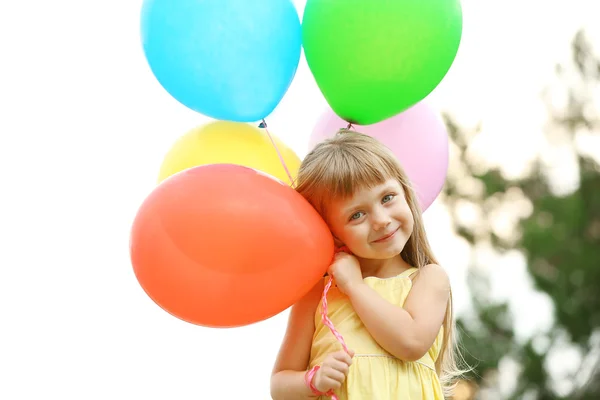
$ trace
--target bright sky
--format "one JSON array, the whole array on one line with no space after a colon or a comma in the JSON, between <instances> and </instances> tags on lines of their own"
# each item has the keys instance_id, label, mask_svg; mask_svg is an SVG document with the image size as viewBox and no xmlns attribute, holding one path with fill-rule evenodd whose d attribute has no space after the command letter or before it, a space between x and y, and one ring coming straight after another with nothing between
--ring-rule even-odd
<instances>
[{"instance_id":1,"label":"bright sky","mask_svg":"<svg viewBox=\"0 0 600 400\"><path fill-rule=\"evenodd\" d=\"M3 111L0 121L0 165L2 188L0 215L0 314L2 327L0 331L0 399L202 399L228 390L224 398L267 399L271 367L286 324L287 313L248 327L226 330L208 329L187 324L167 314L147 297L133 276L128 253L129 228L138 206L153 187L162 157L176 138L208 120L177 103L157 84L143 57L139 36L140 1L39 1L3 2L0 8L0 101ZM552 73L552 62L567 55L571 33L586 19L585 0L541 2L464 0L465 29L463 43L456 64L431 98L441 109L453 111L465 125L482 119L484 132L478 146L488 160L504 164L508 174L517 175L539 142L542 112L534 97ZM311 129L326 105L303 60L294 83L273 116L268 118L270 130L304 157ZM508 296L507 286L517 293L519 333L526 336L549 325L549 313L534 309L545 304L544 297L530 295L523 262L503 260L490 266L498 283L494 292L499 299ZM463 313L469 304L464 280L469 254L463 243L451 235L446 211L437 203L425 214L431 241L453 280L457 307ZM295 2L301 11L305 0Z\"/></svg>"}]
</instances>

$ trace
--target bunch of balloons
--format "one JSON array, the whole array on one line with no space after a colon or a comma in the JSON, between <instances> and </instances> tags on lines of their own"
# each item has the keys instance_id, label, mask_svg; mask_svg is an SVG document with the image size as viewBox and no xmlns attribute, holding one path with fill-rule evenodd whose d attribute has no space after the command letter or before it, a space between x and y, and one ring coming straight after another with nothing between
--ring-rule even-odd
<instances>
[{"instance_id":1,"label":"bunch of balloons","mask_svg":"<svg viewBox=\"0 0 600 400\"><path fill-rule=\"evenodd\" d=\"M137 280L150 298L166 311L190 323L214 327L234 327L258 322L281 312L297 301L323 276L333 258L333 238L321 216L292 188L301 159L288 147L256 122L264 121L281 102L295 76L303 46L310 71L330 107L316 125L310 139L311 147L351 123L357 130L378 138L398 156L417 191L422 209L426 209L438 195L445 181L448 163L448 135L439 114L422 100L441 82L455 59L462 34L462 13L459 0L307 0L302 23L292 0L143 0L141 17L142 48L152 73L166 92L186 107L215 120L191 130L174 143L162 162L157 185L140 207L133 224L130 244L131 260Z\"/></svg>"}]
</instances>

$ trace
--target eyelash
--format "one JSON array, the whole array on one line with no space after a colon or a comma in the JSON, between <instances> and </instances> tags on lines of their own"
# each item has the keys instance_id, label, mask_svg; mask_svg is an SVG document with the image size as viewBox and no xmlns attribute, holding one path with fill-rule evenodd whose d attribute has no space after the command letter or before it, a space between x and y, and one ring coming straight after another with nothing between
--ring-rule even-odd
<instances>
[{"instance_id":1,"label":"eyelash","mask_svg":"<svg viewBox=\"0 0 600 400\"><path fill-rule=\"evenodd\" d=\"M397 195L394 193L390 193L383 196L382 201L384 204L389 202L393 200ZM353 218L358 214L365 214L361 211L355 213L350 217L350 221L354 221L361 217ZM386 202L383 200L387 197L392 197Z\"/></svg>"}]
</instances>

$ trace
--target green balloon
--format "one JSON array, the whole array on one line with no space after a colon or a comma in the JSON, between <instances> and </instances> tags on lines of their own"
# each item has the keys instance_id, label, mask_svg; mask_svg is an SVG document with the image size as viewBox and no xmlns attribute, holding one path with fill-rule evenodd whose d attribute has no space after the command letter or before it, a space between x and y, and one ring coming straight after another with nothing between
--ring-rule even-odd
<instances>
[{"instance_id":1,"label":"green balloon","mask_svg":"<svg viewBox=\"0 0 600 400\"><path fill-rule=\"evenodd\" d=\"M459 0L307 0L302 23L304 49L308 65L323 95L335 113L346 121L361 125L373 124L394 116L422 100L436 88L446 74L456 57L462 34L462 10Z\"/></svg>"}]
</instances>

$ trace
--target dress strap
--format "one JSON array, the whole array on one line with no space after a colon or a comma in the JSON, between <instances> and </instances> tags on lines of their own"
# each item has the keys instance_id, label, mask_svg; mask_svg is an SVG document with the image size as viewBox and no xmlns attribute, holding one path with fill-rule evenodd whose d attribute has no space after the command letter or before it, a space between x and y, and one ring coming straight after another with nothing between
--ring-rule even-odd
<instances>
[{"instance_id":1,"label":"dress strap","mask_svg":"<svg viewBox=\"0 0 600 400\"><path fill-rule=\"evenodd\" d=\"M412 267L399 274L398 277L410 277L414 272L418 271L418 268L416 267Z\"/></svg>"}]
</instances>

